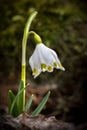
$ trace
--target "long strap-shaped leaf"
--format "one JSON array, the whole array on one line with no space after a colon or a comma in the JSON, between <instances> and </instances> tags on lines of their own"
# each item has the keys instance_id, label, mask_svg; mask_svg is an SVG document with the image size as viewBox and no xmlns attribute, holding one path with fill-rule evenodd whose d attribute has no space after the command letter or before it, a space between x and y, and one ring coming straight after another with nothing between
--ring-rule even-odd
<instances>
[{"instance_id":1,"label":"long strap-shaped leaf","mask_svg":"<svg viewBox=\"0 0 87 130\"><path fill-rule=\"evenodd\" d=\"M50 95L50 90L39 105L34 111L32 114L32 116L37 116L42 110L48 100L48 99Z\"/></svg>"},{"instance_id":2,"label":"long strap-shaped leaf","mask_svg":"<svg viewBox=\"0 0 87 130\"><path fill-rule=\"evenodd\" d=\"M10 111L13 100L14 102L15 96L11 90L9 90L8 95L8 111L10 115Z\"/></svg>"},{"instance_id":3,"label":"long strap-shaped leaf","mask_svg":"<svg viewBox=\"0 0 87 130\"><path fill-rule=\"evenodd\" d=\"M32 94L29 99L25 107L25 110L27 113L30 108L33 98L33 94Z\"/></svg>"},{"instance_id":4,"label":"long strap-shaped leaf","mask_svg":"<svg viewBox=\"0 0 87 130\"><path fill-rule=\"evenodd\" d=\"M8 95L8 104L9 112L8 110L9 114L10 114L15 117L18 115L18 109L17 104L16 102L12 111L12 113L10 113L11 108L12 104L15 99L15 96L11 90L9 90Z\"/></svg>"},{"instance_id":5,"label":"long strap-shaped leaf","mask_svg":"<svg viewBox=\"0 0 87 130\"><path fill-rule=\"evenodd\" d=\"M11 113L12 113L14 106L18 99L18 97L24 90L25 88L26 90L27 85L26 87L20 90L15 97L15 98L11 106L10 114Z\"/></svg>"}]
</instances>

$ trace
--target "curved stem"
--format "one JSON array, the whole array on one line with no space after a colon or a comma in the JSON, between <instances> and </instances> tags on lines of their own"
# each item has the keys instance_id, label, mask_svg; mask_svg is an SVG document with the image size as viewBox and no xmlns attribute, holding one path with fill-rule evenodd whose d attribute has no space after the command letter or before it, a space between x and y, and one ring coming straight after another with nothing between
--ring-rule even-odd
<instances>
[{"instance_id":1,"label":"curved stem","mask_svg":"<svg viewBox=\"0 0 87 130\"><path fill-rule=\"evenodd\" d=\"M22 64L21 77L22 82L23 80L24 86L25 89L26 77L26 50L27 40L29 35L28 35L31 24L37 13L36 11L32 13L30 17L29 17L25 27L23 36L22 45ZM23 109L24 111L25 101L25 90L24 88L23 94Z\"/></svg>"}]
</instances>

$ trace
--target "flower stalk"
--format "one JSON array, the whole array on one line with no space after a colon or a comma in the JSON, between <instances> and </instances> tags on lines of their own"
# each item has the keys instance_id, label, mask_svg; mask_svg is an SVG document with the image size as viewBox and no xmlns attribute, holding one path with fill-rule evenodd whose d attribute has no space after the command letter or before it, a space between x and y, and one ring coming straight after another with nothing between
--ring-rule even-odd
<instances>
[{"instance_id":1,"label":"flower stalk","mask_svg":"<svg viewBox=\"0 0 87 130\"><path fill-rule=\"evenodd\" d=\"M35 12L32 13L30 17L29 17L27 22L25 26L23 37L22 44L22 62L21 75L21 80L23 81L24 87L25 89L26 79L26 50L27 40L29 36L29 32L31 24L33 20L37 14L36 10ZM25 90L24 88L23 95L23 109L24 111L25 101Z\"/></svg>"}]
</instances>

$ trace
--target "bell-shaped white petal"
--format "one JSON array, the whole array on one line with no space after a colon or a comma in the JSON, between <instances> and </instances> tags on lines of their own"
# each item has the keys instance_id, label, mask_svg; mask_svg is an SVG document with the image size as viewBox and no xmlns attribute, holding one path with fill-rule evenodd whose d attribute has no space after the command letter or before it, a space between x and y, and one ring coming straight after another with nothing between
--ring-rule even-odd
<instances>
[{"instance_id":1,"label":"bell-shaped white petal","mask_svg":"<svg viewBox=\"0 0 87 130\"><path fill-rule=\"evenodd\" d=\"M34 78L35 78L42 72L48 71L49 72L53 72L54 67L55 68L58 69L65 70L63 66L62 66L58 57L56 53L56 52L51 49L47 47L42 43L38 43L40 44L37 44L34 52L32 56L30 57L29 62L33 72Z\"/></svg>"}]
</instances>

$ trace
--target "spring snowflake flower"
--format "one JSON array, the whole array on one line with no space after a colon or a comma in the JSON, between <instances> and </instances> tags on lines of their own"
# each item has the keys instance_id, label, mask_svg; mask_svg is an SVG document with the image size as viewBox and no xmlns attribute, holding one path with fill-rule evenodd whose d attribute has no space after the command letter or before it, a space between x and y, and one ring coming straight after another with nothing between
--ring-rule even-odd
<instances>
[{"instance_id":1,"label":"spring snowflake flower","mask_svg":"<svg viewBox=\"0 0 87 130\"><path fill-rule=\"evenodd\" d=\"M38 43L40 44L37 44L34 52L30 58L29 61L31 68L32 69L34 78L35 78L42 72L48 71L49 72L53 72L53 70L54 68L63 70L64 72L65 68L61 65L59 58L57 56L56 52L51 49L47 47L42 43Z\"/></svg>"}]
</instances>

